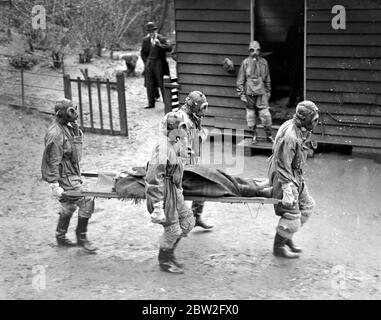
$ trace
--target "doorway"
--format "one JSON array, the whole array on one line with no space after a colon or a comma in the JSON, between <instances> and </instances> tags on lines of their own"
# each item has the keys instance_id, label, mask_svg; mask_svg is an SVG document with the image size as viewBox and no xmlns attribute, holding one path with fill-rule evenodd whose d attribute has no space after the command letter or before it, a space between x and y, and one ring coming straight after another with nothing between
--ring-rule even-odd
<instances>
[{"instance_id":1,"label":"doorway","mask_svg":"<svg viewBox=\"0 0 381 320\"><path fill-rule=\"evenodd\" d=\"M254 18L254 38L260 42L262 51L262 56L268 61L272 85L272 92L270 101L270 105L274 122L280 123L289 118L293 113L298 102L303 100L304 68L304 30L305 0L252 0L254 8L253 12Z\"/></svg>"}]
</instances>

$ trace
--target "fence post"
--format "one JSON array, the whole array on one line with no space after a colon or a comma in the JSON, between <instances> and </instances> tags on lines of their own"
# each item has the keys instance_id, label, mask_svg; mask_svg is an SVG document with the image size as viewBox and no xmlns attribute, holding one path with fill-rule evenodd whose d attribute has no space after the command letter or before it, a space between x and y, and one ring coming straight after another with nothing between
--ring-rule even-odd
<instances>
[{"instance_id":1,"label":"fence post","mask_svg":"<svg viewBox=\"0 0 381 320\"><path fill-rule=\"evenodd\" d=\"M164 105L164 110L165 114L166 114L171 111L172 111L172 97L171 88L166 86L166 84L171 84L171 80L170 76L166 75L165 75L163 79L164 85L164 95L163 99Z\"/></svg>"},{"instance_id":2,"label":"fence post","mask_svg":"<svg viewBox=\"0 0 381 320\"><path fill-rule=\"evenodd\" d=\"M70 75L66 74L63 76L64 88L64 92L65 98L70 99L71 101L72 97L71 86L70 79Z\"/></svg>"},{"instance_id":3,"label":"fence post","mask_svg":"<svg viewBox=\"0 0 381 320\"><path fill-rule=\"evenodd\" d=\"M126 108L125 87L125 78L124 73L120 72L118 72L116 76L117 80L118 103L119 107L120 129L122 135L128 136L128 132L127 117Z\"/></svg>"},{"instance_id":4,"label":"fence post","mask_svg":"<svg viewBox=\"0 0 381 320\"><path fill-rule=\"evenodd\" d=\"M23 109L25 107L25 103L24 86L24 73L23 58L21 58L21 88L22 104Z\"/></svg>"}]
</instances>

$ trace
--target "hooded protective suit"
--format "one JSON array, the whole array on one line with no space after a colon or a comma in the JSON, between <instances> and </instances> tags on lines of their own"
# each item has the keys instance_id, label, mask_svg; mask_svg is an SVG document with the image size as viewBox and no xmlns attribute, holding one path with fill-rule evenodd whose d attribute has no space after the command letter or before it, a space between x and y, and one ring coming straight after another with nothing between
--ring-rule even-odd
<instances>
[{"instance_id":1,"label":"hooded protective suit","mask_svg":"<svg viewBox=\"0 0 381 320\"><path fill-rule=\"evenodd\" d=\"M273 198L282 199L282 203L274 205L275 213L281 217L277 230L278 234L287 239L291 239L293 234L298 231L299 227L305 222L311 214L315 204L312 198L309 194L303 175L303 167L307 158L308 145L311 133L309 130L313 130L313 124L317 122L318 116L318 109L314 103L310 101L303 101L298 104L293 118L282 124L277 133L273 147L273 154L270 158L269 173L269 178L270 182L273 187Z\"/></svg>"},{"instance_id":2,"label":"hooded protective suit","mask_svg":"<svg viewBox=\"0 0 381 320\"><path fill-rule=\"evenodd\" d=\"M184 168L185 150L185 137L186 133L181 127L183 122L183 118L173 112L166 115L163 131L165 135L161 141L154 147L147 169L145 180L146 186L147 209L151 214L156 210L164 210L165 220L162 224L164 228L164 233L160 240L160 248L165 249L171 249L179 238L185 236L194 227L194 218L192 212L187 206L183 196L182 183L182 179Z\"/></svg>"}]
</instances>

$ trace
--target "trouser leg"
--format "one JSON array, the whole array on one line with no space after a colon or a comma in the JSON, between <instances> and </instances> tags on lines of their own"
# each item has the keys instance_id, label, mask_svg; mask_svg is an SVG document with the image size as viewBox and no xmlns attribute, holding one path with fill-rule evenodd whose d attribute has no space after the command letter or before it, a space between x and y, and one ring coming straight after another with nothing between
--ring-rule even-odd
<instances>
[{"instance_id":1,"label":"trouser leg","mask_svg":"<svg viewBox=\"0 0 381 320\"><path fill-rule=\"evenodd\" d=\"M263 125L266 136L268 139L269 141L271 137L272 139L272 120L269 108L259 109L259 115L262 125Z\"/></svg>"},{"instance_id":2,"label":"trouser leg","mask_svg":"<svg viewBox=\"0 0 381 320\"><path fill-rule=\"evenodd\" d=\"M157 91L157 85L155 77L154 68L153 70L154 66L150 65L148 65L145 71L145 79L147 95L148 102L148 106L150 107L154 107L155 105L155 95Z\"/></svg>"}]
</instances>

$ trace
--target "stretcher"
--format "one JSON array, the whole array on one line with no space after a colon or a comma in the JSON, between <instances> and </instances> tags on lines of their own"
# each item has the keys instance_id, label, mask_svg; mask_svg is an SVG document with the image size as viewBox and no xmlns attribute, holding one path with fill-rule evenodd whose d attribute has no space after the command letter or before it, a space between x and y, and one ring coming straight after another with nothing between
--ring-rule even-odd
<instances>
[{"instance_id":1,"label":"stretcher","mask_svg":"<svg viewBox=\"0 0 381 320\"><path fill-rule=\"evenodd\" d=\"M202 201L209 202L234 203L247 203L270 204L277 204L281 202L281 200L273 198L257 197L210 197L194 196L190 196L184 195L184 199L187 201ZM85 189L81 191L65 191L62 195L72 198L88 197L101 198L111 199L113 198L117 199L121 199L119 195L115 192L111 191L89 190ZM88 178L98 178L98 173L88 172L83 172L81 176Z\"/></svg>"}]
</instances>

